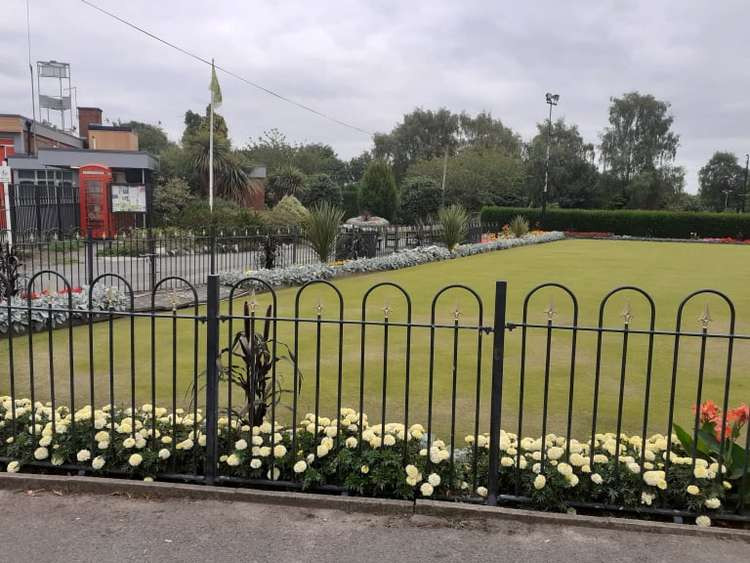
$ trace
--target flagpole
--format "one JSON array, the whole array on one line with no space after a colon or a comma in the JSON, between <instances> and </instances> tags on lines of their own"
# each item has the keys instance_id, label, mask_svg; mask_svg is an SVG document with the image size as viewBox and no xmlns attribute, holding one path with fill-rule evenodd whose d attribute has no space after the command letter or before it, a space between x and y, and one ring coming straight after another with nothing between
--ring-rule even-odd
<instances>
[{"instance_id":1,"label":"flagpole","mask_svg":"<svg viewBox=\"0 0 750 563\"><path fill-rule=\"evenodd\" d=\"M210 123L209 146L209 206L211 213L213 210L213 197L214 193L213 184L214 179L213 162L213 147L214 125L213 126L214 118L214 97L212 93L210 107ZM212 57L212 71L214 67L214 61Z\"/></svg>"}]
</instances>

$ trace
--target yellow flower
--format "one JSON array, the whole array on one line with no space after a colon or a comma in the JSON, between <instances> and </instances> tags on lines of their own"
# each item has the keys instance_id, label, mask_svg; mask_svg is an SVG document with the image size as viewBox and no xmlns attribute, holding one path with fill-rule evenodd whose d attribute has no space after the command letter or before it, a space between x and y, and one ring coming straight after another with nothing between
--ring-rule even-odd
<instances>
[{"instance_id":1,"label":"yellow flower","mask_svg":"<svg viewBox=\"0 0 750 563\"><path fill-rule=\"evenodd\" d=\"M9 473L14 473L19 471L20 469L20 464L19 462L14 460L14 461L9 462L5 470Z\"/></svg>"},{"instance_id":2,"label":"yellow flower","mask_svg":"<svg viewBox=\"0 0 750 563\"><path fill-rule=\"evenodd\" d=\"M239 456L233 453L233 454L229 455L226 460L227 465L234 467L239 466L241 462L241 460Z\"/></svg>"},{"instance_id":3,"label":"yellow flower","mask_svg":"<svg viewBox=\"0 0 750 563\"><path fill-rule=\"evenodd\" d=\"M646 484L650 486L659 486L660 482L665 481L665 471L660 471L654 470L652 471L647 471L643 473L643 479Z\"/></svg>"},{"instance_id":4,"label":"yellow flower","mask_svg":"<svg viewBox=\"0 0 750 563\"><path fill-rule=\"evenodd\" d=\"M40 447L35 450L33 455L36 460L43 460L47 458L49 454L48 449L44 447Z\"/></svg>"},{"instance_id":5,"label":"yellow flower","mask_svg":"<svg viewBox=\"0 0 750 563\"><path fill-rule=\"evenodd\" d=\"M696 466L694 470L694 476L699 479L707 478L708 474L707 468L701 465L696 465Z\"/></svg>"},{"instance_id":6,"label":"yellow flower","mask_svg":"<svg viewBox=\"0 0 750 563\"><path fill-rule=\"evenodd\" d=\"M700 494L700 488L695 485L689 485L686 489L687 493L694 496Z\"/></svg>"},{"instance_id":7,"label":"yellow flower","mask_svg":"<svg viewBox=\"0 0 750 563\"><path fill-rule=\"evenodd\" d=\"M368 474L369 472L369 466L367 465L362 465L360 469L360 472L363 474Z\"/></svg>"},{"instance_id":8,"label":"yellow flower","mask_svg":"<svg viewBox=\"0 0 750 563\"><path fill-rule=\"evenodd\" d=\"M280 458L285 456L287 452L287 450L285 446L281 444L275 446L273 451L275 459L276 458Z\"/></svg>"},{"instance_id":9,"label":"yellow flower","mask_svg":"<svg viewBox=\"0 0 750 563\"><path fill-rule=\"evenodd\" d=\"M538 475L537 475L533 482L534 487L536 490L540 490L544 488L546 484L546 478L544 475L540 474Z\"/></svg>"},{"instance_id":10,"label":"yellow flower","mask_svg":"<svg viewBox=\"0 0 750 563\"><path fill-rule=\"evenodd\" d=\"M100 470L105 464L105 460L102 456L98 456L93 459L92 464L92 468L95 470Z\"/></svg>"},{"instance_id":11,"label":"yellow flower","mask_svg":"<svg viewBox=\"0 0 750 563\"><path fill-rule=\"evenodd\" d=\"M718 498L714 497L705 500L705 506L710 509L717 509L721 506L721 502Z\"/></svg>"},{"instance_id":12,"label":"yellow flower","mask_svg":"<svg viewBox=\"0 0 750 563\"><path fill-rule=\"evenodd\" d=\"M301 461L296 462L293 468L294 473L298 473L296 474L303 473L307 468L307 463L303 460L299 460Z\"/></svg>"},{"instance_id":13,"label":"yellow flower","mask_svg":"<svg viewBox=\"0 0 750 563\"><path fill-rule=\"evenodd\" d=\"M134 453L129 457L128 462L132 467L136 467L136 466L140 465L143 460L142 456L138 453Z\"/></svg>"},{"instance_id":14,"label":"yellow flower","mask_svg":"<svg viewBox=\"0 0 750 563\"><path fill-rule=\"evenodd\" d=\"M700 527L710 527L711 525L711 520L708 516L704 515L703 515L696 517L696 525Z\"/></svg>"}]
</instances>

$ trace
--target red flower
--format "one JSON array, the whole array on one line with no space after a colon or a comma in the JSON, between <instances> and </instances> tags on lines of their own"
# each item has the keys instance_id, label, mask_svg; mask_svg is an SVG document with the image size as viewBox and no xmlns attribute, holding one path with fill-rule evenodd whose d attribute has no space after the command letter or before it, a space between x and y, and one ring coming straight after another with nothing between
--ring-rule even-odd
<instances>
[{"instance_id":1,"label":"red flower","mask_svg":"<svg viewBox=\"0 0 750 563\"><path fill-rule=\"evenodd\" d=\"M734 424L740 427L744 425L750 418L750 407L746 404L743 403L738 407L734 409L730 409L727 414L727 423Z\"/></svg>"},{"instance_id":2,"label":"red flower","mask_svg":"<svg viewBox=\"0 0 750 563\"><path fill-rule=\"evenodd\" d=\"M717 405L711 400L706 400L703 404L699 406L700 410L700 421L703 423L708 423L712 422L714 423L718 421L720 411ZM697 408L698 407L693 406L693 412L695 413Z\"/></svg>"}]
</instances>

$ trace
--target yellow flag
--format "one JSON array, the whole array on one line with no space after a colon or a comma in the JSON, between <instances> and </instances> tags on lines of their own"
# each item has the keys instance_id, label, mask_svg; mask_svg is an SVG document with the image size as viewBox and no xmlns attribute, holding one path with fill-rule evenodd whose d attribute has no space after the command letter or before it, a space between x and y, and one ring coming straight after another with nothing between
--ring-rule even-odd
<instances>
[{"instance_id":1,"label":"yellow flag","mask_svg":"<svg viewBox=\"0 0 750 563\"><path fill-rule=\"evenodd\" d=\"M211 96L211 103L214 108L218 108L222 102L222 95L215 68L212 62L212 70L210 86Z\"/></svg>"}]
</instances>

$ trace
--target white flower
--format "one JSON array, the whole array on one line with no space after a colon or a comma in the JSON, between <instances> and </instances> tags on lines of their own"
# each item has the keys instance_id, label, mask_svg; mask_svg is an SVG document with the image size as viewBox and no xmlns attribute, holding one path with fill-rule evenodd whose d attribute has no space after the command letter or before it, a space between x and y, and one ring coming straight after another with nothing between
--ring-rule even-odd
<instances>
[{"instance_id":1,"label":"white flower","mask_svg":"<svg viewBox=\"0 0 750 563\"><path fill-rule=\"evenodd\" d=\"M356 448L358 444L358 442L356 438L352 436L351 436L346 439L345 444L347 448L352 449Z\"/></svg>"},{"instance_id":2,"label":"white flower","mask_svg":"<svg viewBox=\"0 0 750 563\"><path fill-rule=\"evenodd\" d=\"M166 435L161 437L161 442L166 445L168 445L172 443L172 437Z\"/></svg>"},{"instance_id":3,"label":"white flower","mask_svg":"<svg viewBox=\"0 0 750 563\"><path fill-rule=\"evenodd\" d=\"M431 473L428 477L427 481L433 487L437 487L439 486L441 482L441 478L438 474L434 473Z\"/></svg>"},{"instance_id":4,"label":"white flower","mask_svg":"<svg viewBox=\"0 0 750 563\"><path fill-rule=\"evenodd\" d=\"M262 462L260 459L256 458L252 458L250 463L250 467L253 469L258 469L262 466Z\"/></svg>"},{"instance_id":5,"label":"white flower","mask_svg":"<svg viewBox=\"0 0 750 563\"><path fill-rule=\"evenodd\" d=\"M510 467L514 465L514 459L508 456L503 456L501 459L501 466L504 467Z\"/></svg>"},{"instance_id":6,"label":"white flower","mask_svg":"<svg viewBox=\"0 0 750 563\"><path fill-rule=\"evenodd\" d=\"M123 442L123 448L127 449L131 449L132 448L136 445L136 440L131 437L127 437Z\"/></svg>"},{"instance_id":7,"label":"white flower","mask_svg":"<svg viewBox=\"0 0 750 563\"><path fill-rule=\"evenodd\" d=\"M78 452L76 457L79 462L83 462L88 461L91 457L91 452L87 449L83 449Z\"/></svg>"},{"instance_id":8,"label":"white flower","mask_svg":"<svg viewBox=\"0 0 750 563\"><path fill-rule=\"evenodd\" d=\"M559 463L557 467L557 471L562 475L566 477L573 474L573 470L572 466L568 464L563 462L564 463Z\"/></svg>"},{"instance_id":9,"label":"white flower","mask_svg":"<svg viewBox=\"0 0 750 563\"><path fill-rule=\"evenodd\" d=\"M307 463L303 460L299 460L301 461L296 462L293 467L293 471L298 474L304 472L307 468Z\"/></svg>"},{"instance_id":10,"label":"white flower","mask_svg":"<svg viewBox=\"0 0 750 563\"><path fill-rule=\"evenodd\" d=\"M598 485L602 484L603 483L603 479L600 474L596 473L592 473L590 477L592 482Z\"/></svg>"},{"instance_id":11,"label":"white flower","mask_svg":"<svg viewBox=\"0 0 750 563\"><path fill-rule=\"evenodd\" d=\"M660 488L666 488L665 473L664 471L653 470L651 471L647 471L643 473L643 479L646 484L650 486L656 486ZM663 481L664 487L661 486Z\"/></svg>"},{"instance_id":12,"label":"white flower","mask_svg":"<svg viewBox=\"0 0 750 563\"><path fill-rule=\"evenodd\" d=\"M368 465L362 465L360 468L360 472L363 474L368 474L370 469Z\"/></svg>"},{"instance_id":13,"label":"white flower","mask_svg":"<svg viewBox=\"0 0 750 563\"><path fill-rule=\"evenodd\" d=\"M387 434L383 440L383 444L386 446L391 446L395 445L396 441L395 437L389 434L388 436Z\"/></svg>"},{"instance_id":14,"label":"white flower","mask_svg":"<svg viewBox=\"0 0 750 563\"><path fill-rule=\"evenodd\" d=\"M44 447L38 447L34 452L34 458L37 460L42 460L46 459L49 455L48 449Z\"/></svg>"},{"instance_id":15,"label":"white flower","mask_svg":"<svg viewBox=\"0 0 750 563\"><path fill-rule=\"evenodd\" d=\"M320 458L325 457L329 452L329 448L324 444L322 444L317 446L316 450L316 454L318 458Z\"/></svg>"},{"instance_id":16,"label":"white flower","mask_svg":"<svg viewBox=\"0 0 750 563\"><path fill-rule=\"evenodd\" d=\"M46 447L50 445L52 441L52 436L46 435L39 440L39 446L41 446Z\"/></svg>"},{"instance_id":17,"label":"white flower","mask_svg":"<svg viewBox=\"0 0 750 563\"><path fill-rule=\"evenodd\" d=\"M486 497L488 493L488 489L486 487L480 486L481 487L477 487L476 492L480 497Z\"/></svg>"},{"instance_id":18,"label":"white flower","mask_svg":"<svg viewBox=\"0 0 750 563\"><path fill-rule=\"evenodd\" d=\"M64 463L64 459L62 456L53 454L51 457L50 461L52 465L56 466L60 466Z\"/></svg>"},{"instance_id":19,"label":"white flower","mask_svg":"<svg viewBox=\"0 0 750 563\"><path fill-rule=\"evenodd\" d=\"M109 441L100 441L102 442L98 442L97 447L98 449L103 450L108 449L110 444L109 445Z\"/></svg>"},{"instance_id":20,"label":"white flower","mask_svg":"<svg viewBox=\"0 0 750 563\"><path fill-rule=\"evenodd\" d=\"M287 452L287 450L285 446L281 444L275 446L273 451L275 459L276 458L280 458L285 456Z\"/></svg>"},{"instance_id":21,"label":"white flower","mask_svg":"<svg viewBox=\"0 0 750 563\"><path fill-rule=\"evenodd\" d=\"M141 464L143 460L142 456L138 453L134 453L129 457L128 462L132 467L136 467Z\"/></svg>"},{"instance_id":22,"label":"white flower","mask_svg":"<svg viewBox=\"0 0 750 563\"><path fill-rule=\"evenodd\" d=\"M20 464L19 462L14 460L14 461L9 462L5 470L9 473L15 473L19 471L20 469Z\"/></svg>"},{"instance_id":23,"label":"white flower","mask_svg":"<svg viewBox=\"0 0 750 563\"><path fill-rule=\"evenodd\" d=\"M139 436L135 441L135 447L138 449L143 449L146 445L146 440L141 436Z\"/></svg>"},{"instance_id":24,"label":"white flower","mask_svg":"<svg viewBox=\"0 0 750 563\"><path fill-rule=\"evenodd\" d=\"M267 473L267 478L273 480L278 480L280 476L280 469L276 466L273 470L273 475L270 469Z\"/></svg>"},{"instance_id":25,"label":"white flower","mask_svg":"<svg viewBox=\"0 0 750 563\"><path fill-rule=\"evenodd\" d=\"M105 465L105 461L104 457L100 456L98 456L93 459L92 464L92 468L95 470L99 470Z\"/></svg>"},{"instance_id":26,"label":"white flower","mask_svg":"<svg viewBox=\"0 0 750 563\"><path fill-rule=\"evenodd\" d=\"M651 505L656 495L645 492L642 492L641 499L641 503L646 505L649 506Z\"/></svg>"},{"instance_id":27,"label":"white flower","mask_svg":"<svg viewBox=\"0 0 750 563\"><path fill-rule=\"evenodd\" d=\"M708 471L706 467L701 465L696 465L695 469L694 470L694 476L699 479L706 478L708 477Z\"/></svg>"},{"instance_id":28,"label":"white flower","mask_svg":"<svg viewBox=\"0 0 750 563\"><path fill-rule=\"evenodd\" d=\"M564 449L560 447L555 446L548 449L547 454L548 459L553 460L557 460L562 457L564 453Z\"/></svg>"},{"instance_id":29,"label":"white flower","mask_svg":"<svg viewBox=\"0 0 750 563\"><path fill-rule=\"evenodd\" d=\"M433 494L434 490L433 486L430 483L426 482L421 485L420 490L422 496L430 496Z\"/></svg>"},{"instance_id":30,"label":"white flower","mask_svg":"<svg viewBox=\"0 0 750 563\"><path fill-rule=\"evenodd\" d=\"M154 481L153 477L147 476L143 478L144 483L145 482L152 482Z\"/></svg>"},{"instance_id":31,"label":"white flower","mask_svg":"<svg viewBox=\"0 0 750 563\"><path fill-rule=\"evenodd\" d=\"M170 450L166 448L163 448L159 450L158 455L159 459L164 460L168 459L171 455Z\"/></svg>"},{"instance_id":32,"label":"white flower","mask_svg":"<svg viewBox=\"0 0 750 563\"><path fill-rule=\"evenodd\" d=\"M227 465L234 467L239 466L241 461L240 457L237 455L233 453L233 454L229 455L226 461Z\"/></svg>"},{"instance_id":33,"label":"white flower","mask_svg":"<svg viewBox=\"0 0 750 563\"><path fill-rule=\"evenodd\" d=\"M695 522L697 526L702 527L710 527L711 525L711 519L707 516L705 515L701 515L696 518Z\"/></svg>"},{"instance_id":34,"label":"white flower","mask_svg":"<svg viewBox=\"0 0 750 563\"><path fill-rule=\"evenodd\" d=\"M700 489L698 486L694 485L689 485L686 489L687 493L694 496L700 494Z\"/></svg>"},{"instance_id":35,"label":"white flower","mask_svg":"<svg viewBox=\"0 0 750 563\"><path fill-rule=\"evenodd\" d=\"M247 449L248 445L247 441L243 439L241 439L236 441L234 446L236 450L242 451Z\"/></svg>"},{"instance_id":36,"label":"white flower","mask_svg":"<svg viewBox=\"0 0 750 563\"><path fill-rule=\"evenodd\" d=\"M544 488L546 484L546 478L544 475L540 474L535 477L533 484L536 490L540 490Z\"/></svg>"},{"instance_id":37,"label":"white flower","mask_svg":"<svg viewBox=\"0 0 750 563\"><path fill-rule=\"evenodd\" d=\"M712 497L705 500L705 506L710 509L716 509L720 507L721 505L721 501L717 498L716 497Z\"/></svg>"}]
</instances>

